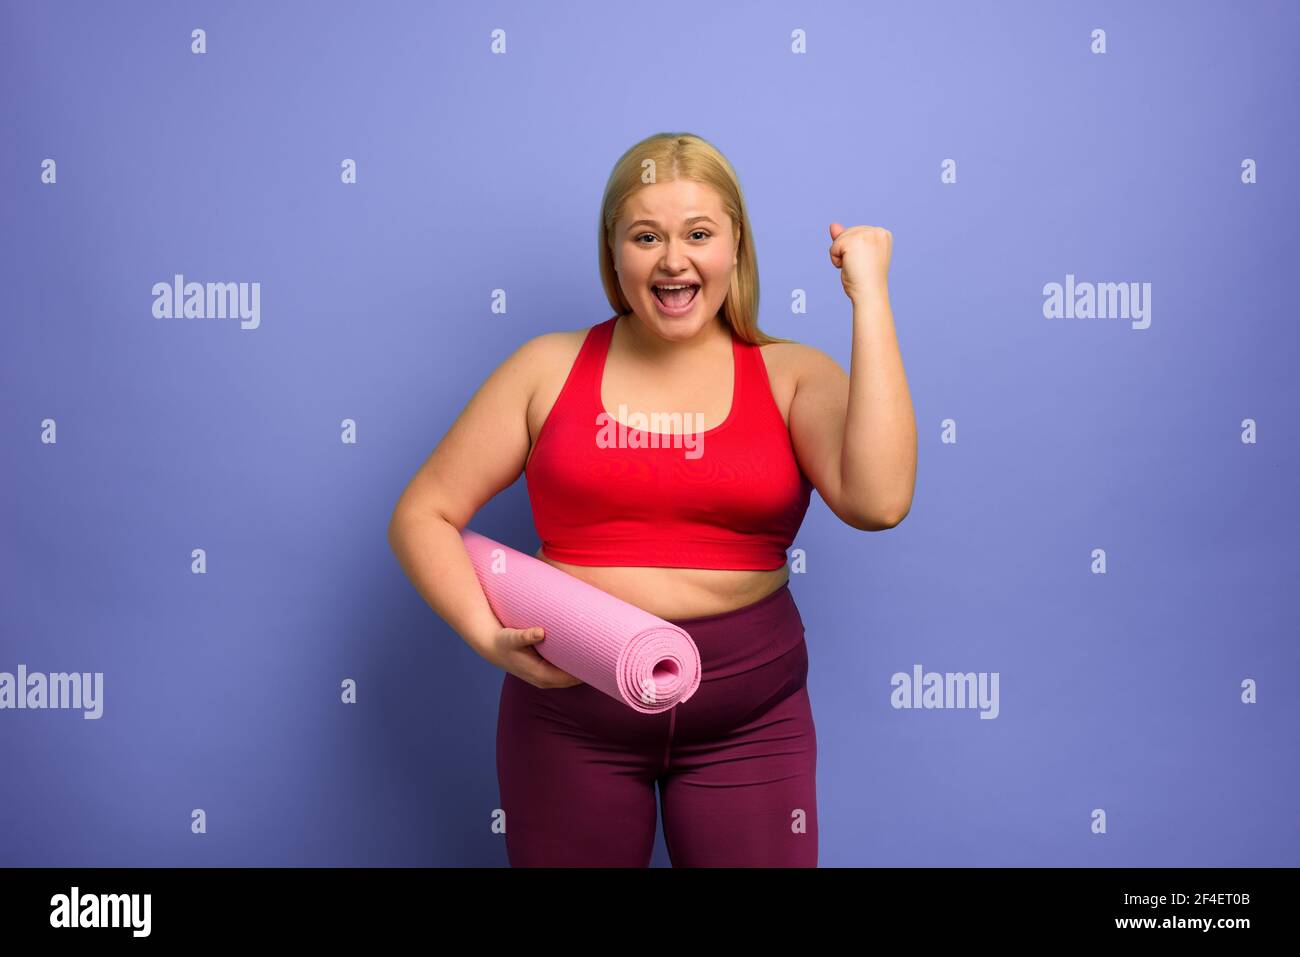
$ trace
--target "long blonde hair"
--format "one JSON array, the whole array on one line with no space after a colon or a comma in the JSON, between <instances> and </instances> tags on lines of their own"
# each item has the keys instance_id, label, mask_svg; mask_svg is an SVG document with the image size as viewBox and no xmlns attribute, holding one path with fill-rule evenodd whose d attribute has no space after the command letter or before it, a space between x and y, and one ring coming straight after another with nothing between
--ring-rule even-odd
<instances>
[{"instance_id":1,"label":"long blonde hair","mask_svg":"<svg viewBox=\"0 0 1300 957\"><path fill-rule=\"evenodd\" d=\"M738 233L737 261L721 311L737 337L748 343L759 345L792 340L772 336L759 329L757 323L759 288L755 248L739 180L733 168L720 151L709 142L694 134L662 132L645 138L628 149L616 162L607 182L602 201L598 240L601 278L608 301L621 317L634 311L623 295L615 269L611 233L631 196L645 186L660 182L691 181L712 187L721 197L724 210L732 222L733 234Z\"/></svg>"}]
</instances>

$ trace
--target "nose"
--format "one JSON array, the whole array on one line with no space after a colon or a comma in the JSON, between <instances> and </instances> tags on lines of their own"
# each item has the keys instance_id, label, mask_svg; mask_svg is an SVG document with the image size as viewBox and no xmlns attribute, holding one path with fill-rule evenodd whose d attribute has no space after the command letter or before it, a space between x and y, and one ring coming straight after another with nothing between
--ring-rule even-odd
<instances>
[{"instance_id":1,"label":"nose","mask_svg":"<svg viewBox=\"0 0 1300 957\"><path fill-rule=\"evenodd\" d=\"M671 275L682 271L690 265L684 251L684 247L676 238L671 238L665 243L662 263L663 271Z\"/></svg>"}]
</instances>

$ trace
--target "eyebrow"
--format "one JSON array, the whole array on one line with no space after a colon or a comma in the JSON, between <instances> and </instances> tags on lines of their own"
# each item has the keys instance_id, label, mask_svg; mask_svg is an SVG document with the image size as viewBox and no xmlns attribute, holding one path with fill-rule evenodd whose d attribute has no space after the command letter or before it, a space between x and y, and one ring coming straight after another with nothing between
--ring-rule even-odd
<instances>
[{"instance_id":1,"label":"eyebrow","mask_svg":"<svg viewBox=\"0 0 1300 957\"><path fill-rule=\"evenodd\" d=\"M706 221L716 226L718 225L710 217L702 215L698 215L685 220L686 225L701 221ZM659 225L656 221L647 219L640 219L630 224L628 228L630 230L640 225L649 225L657 228Z\"/></svg>"}]
</instances>

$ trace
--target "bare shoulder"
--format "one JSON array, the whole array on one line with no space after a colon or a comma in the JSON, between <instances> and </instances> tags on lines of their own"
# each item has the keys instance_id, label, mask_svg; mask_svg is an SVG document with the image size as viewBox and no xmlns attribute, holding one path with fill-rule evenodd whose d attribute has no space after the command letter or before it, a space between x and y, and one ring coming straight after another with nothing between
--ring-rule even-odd
<instances>
[{"instance_id":1,"label":"bare shoulder","mask_svg":"<svg viewBox=\"0 0 1300 957\"><path fill-rule=\"evenodd\" d=\"M589 331L588 326L576 329L547 332L534 337L526 342L523 348L530 348L539 359L561 358L571 350L575 355Z\"/></svg>"},{"instance_id":2,"label":"bare shoulder","mask_svg":"<svg viewBox=\"0 0 1300 957\"><path fill-rule=\"evenodd\" d=\"M524 341L501 363L501 369L523 384L530 399L552 374L556 365L563 362L567 355L571 360L577 357L586 329L567 331L557 331L540 334Z\"/></svg>"},{"instance_id":3,"label":"bare shoulder","mask_svg":"<svg viewBox=\"0 0 1300 957\"><path fill-rule=\"evenodd\" d=\"M779 342L762 346L761 351L774 392L782 403L782 408L787 409L801 381L811 381L820 377L842 377L847 380L847 374L833 357L814 346L797 342Z\"/></svg>"},{"instance_id":4,"label":"bare shoulder","mask_svg":"<svg viewBox=\"0 0 1300 957\"><path fill-rule=\"evenodd\" d=\"M537 336L524 343L516 353L528 374L526 413L531 436L536 437L544 420L555 403L571 368L574 364L591 327L582 327L577 329L548 332Z\"/></svg>"},{"instance_id":5,"label":"bare shoulder","mask_svg":"<svg viewBox=\"0 0 1300 957\"><path fill-rule=\"evenodd\" d=\"M525 342L519 351L533 372L534 391L543 391L548 383L558 374L563 378L576 359L589 330L585 327L580 329L555 331L541 334Z\"/></svg>"}]
</instances>

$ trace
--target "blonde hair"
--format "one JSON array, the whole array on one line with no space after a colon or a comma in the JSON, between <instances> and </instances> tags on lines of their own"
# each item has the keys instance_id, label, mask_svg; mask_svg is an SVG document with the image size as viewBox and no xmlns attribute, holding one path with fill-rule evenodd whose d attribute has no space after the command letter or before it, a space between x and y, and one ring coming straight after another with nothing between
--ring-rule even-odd
<instances>
[{"instance_id":1,"label":"blonde hair","mask_svg":"<svg viewBox=\"0 0 1300 957\"><path fill-rule=\"evenodd\" d=\"M772 336L759 329L757 323L759 288L755 247L740 185L735 171L720 151L709 142L694 134L662 132L645 138L628 149L614 165L604 190L599 223L599 254L601 278L608 301L621 317L634 312L622 293L614 263L611 233L630 198L641 189L654 183L677 181L691 181L712 187L721 197L723 208L732 221L733 235L738 234L737 262L732 271L729 290L721 309L722 316L739 338L748 343L759 345L792 340ZM653 176L649 181L643 180L648 165Z\"/></svg>"}]
</instances>

